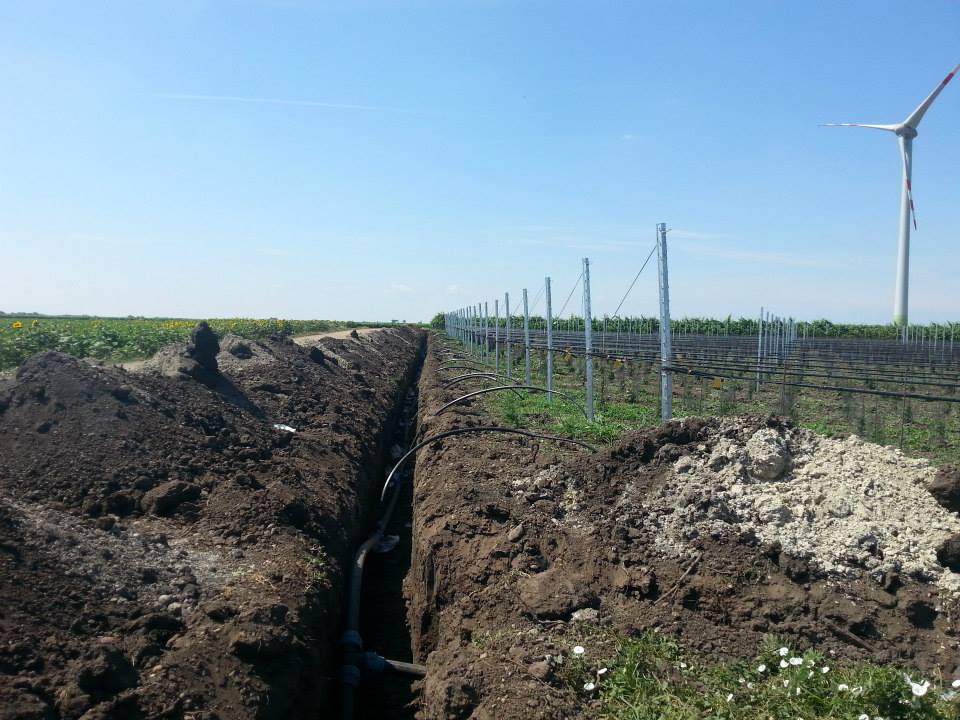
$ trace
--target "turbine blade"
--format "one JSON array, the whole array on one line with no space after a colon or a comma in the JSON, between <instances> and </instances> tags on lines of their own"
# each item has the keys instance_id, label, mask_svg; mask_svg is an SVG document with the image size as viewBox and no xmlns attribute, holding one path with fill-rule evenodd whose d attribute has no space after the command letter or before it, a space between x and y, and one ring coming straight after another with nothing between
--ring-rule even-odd
<instances>
[{"instance_id":1,"label":"turbine blade","mask_svg":"<svg viewBox=\"0 0 960 720\"><path fill-rule=\"evenodd\" d=\"M903 124L908 125L915 130L926 112L940 93L960 70L960 64L958 64L917 108L907 118Z\"/></svg>"},{"instance_id":2,"label":"turbine blade","mask_svg":"<svg viewBox=\"0 0 960 720\"><path fill-rule=\"evenodd\" d=\"M904 176L907 194L914 230L917 230L917 223L914 202L912 192L912 159L901 142L901 153L904 170Z\"/></svg>"},{"instance_id":3,"label":"turbine blade","mask_svg":"<svg viewBox=\"0 0 960 720\"><path fill-rule=\"evenodd\" d=\"M882 130L893 132L896 132L899 127L897 124L873 124L851 123L821 123L820 127L858 127Z\"/></svg>"}]
</instances>

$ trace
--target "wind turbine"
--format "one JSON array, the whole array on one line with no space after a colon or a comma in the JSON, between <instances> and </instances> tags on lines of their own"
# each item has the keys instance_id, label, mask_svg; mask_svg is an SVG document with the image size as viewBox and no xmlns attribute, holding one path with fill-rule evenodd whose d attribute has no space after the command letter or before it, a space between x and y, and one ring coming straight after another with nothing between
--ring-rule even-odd
<instances>
[{"instance_id":1,"label":"wind turbine","mask_svg":"<svg viewBox=\"0 0 960 720\"><path fill-rule=\"evenodd\" d=\"M959 63L914 111L902 123L890 124L833 123L823 125L829 127L860 127L888 131L896 134L900 145L903 168L903 175L900 216L900 225L894 305L894 325L905 326L908 321L908 292L910 225L911 219L916 230L916 222L912 192L912 147L914 138L918 135L917 127L927 111L937 97L960 69Z\"/></svg>"}]
</instances>

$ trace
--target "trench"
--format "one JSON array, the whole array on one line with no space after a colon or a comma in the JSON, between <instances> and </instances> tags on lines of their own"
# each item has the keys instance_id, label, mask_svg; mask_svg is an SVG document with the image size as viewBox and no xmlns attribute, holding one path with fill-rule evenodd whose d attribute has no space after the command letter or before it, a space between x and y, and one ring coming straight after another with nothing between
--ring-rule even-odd
<instances>
[{"instance_id":1,"label":"trench","mask_svg":"<svg viewBox=\"0 0 960 720\"><path fill-rule=\"evenodd\" d=\"M382 533L387 544L368 553L364 567L359 607L360 617L359 629L364 652L373 652L392 661L415 662L408 619L404 582L411 565L412 543L412 489L415 465L410 461L401 474L396 505ZM374 481L364 509L364 529L354 549L371 535L387 504L380 501L379 492L383 480L399 458L415 441L417 431L419 384L426 352L426 339L424 337L411 373L401 388L405 387L391 431L383 445L385 451L370 476ZM364 672L354 694L355 702L352 717L358 720L386 719L411 720L415 717L417 693L414 686L416 678L386 671L377 673ZM349 595L350 579L348 575L345 579ZM344 600L345 609L349 603L348 595Z\"/></svg>"}]
</instances>

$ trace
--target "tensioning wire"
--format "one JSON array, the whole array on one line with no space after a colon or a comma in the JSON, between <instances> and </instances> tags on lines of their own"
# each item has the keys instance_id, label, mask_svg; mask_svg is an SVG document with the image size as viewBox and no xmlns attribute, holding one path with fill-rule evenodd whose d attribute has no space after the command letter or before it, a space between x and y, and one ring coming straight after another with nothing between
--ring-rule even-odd
<instances>
[{"instance_id":1,"label":"tensioning wire","mask_svg":"<svg viewBox=\"0 0 960 720\"><path fill-rule=\"evenodd\" d=\"M545 285L542 285L534 299L529 311L530 314L533 315L539 301L545 289Z\"/></svg>"},{"instance_id":2,"label":"tensioning wire","mask_svg":"<svg viewBox=\"0 0 960 720\"><path fill-rule=\"evenodd\" d=\"M613 317L617 317L620 310L627 297L632 290L640 275L646 267L657 248L656 242L651 251L630 285L617 307L616 311L614 312Z\"/></svg>"},{"instance_id":3,"label":"tensioning wire","mask_svg":"<svg viewBox=\"0 0 960 720\"><path fill-rule=\"evenodd\" d=\"M583 273L582 270L570 293L568 297L557 316L557 318L561 318L566 307L573 295L576 289L583 277Z\"/></svg>"}]
</instances>

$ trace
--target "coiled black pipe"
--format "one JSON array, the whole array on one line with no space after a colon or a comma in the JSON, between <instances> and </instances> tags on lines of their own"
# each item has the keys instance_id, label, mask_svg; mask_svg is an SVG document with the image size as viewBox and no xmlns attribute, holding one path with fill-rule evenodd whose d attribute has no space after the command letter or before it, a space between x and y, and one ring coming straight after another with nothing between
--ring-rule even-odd
<instances>
[{"instance_id":1,"label":"coiled black pipe","mask_svg":"<svg viewBox=\"0 0 960 720\"><path fill-rule=\"evenodd\" d=\"M444 405L434 413L434 416L438 416L451 407L467 399L483 394L502 390L517 389L522 389L556 395L566 400L578 408L589 421L589 416L585 408L575 401L572 397L561 392L535 386L521 385L503 385L474 391L449 402Z\"/></svg>"},{"instance_id":2,"label":"coiled black pipe","mask_svg":"<svg viewBox=\"0 0 960 720\"><path fill-rule=\"evenodd\" d=\"M475 373L469 373L455 377L443 385L443 389L448 389L454 385L465 380L470 379L483 378L493 380L506 379L510 379L505 376L494 373L484 373L479 372ZM521 393L516 388L511 391L518 397L522 397Z\"/></svg>"},{"instance_id":3,"label":"coiled black pipe","mask_svg":"<svg viewBox=\"0 0 960 720\"><path fill-rule=\"evenodd\" d=\"M444 384L442 388L446 389L463 380L472 378L481 377L496 379L512 380L512 378L503 374L491 372L475 372L471 373L462 374L451 379Z\"/></svg>"},{"instance_id":4,"label":"coiled black pipe","mask_svg":"<svg viewBox=\"0 0 960 720\"><path fill-rule=\"evenodd\" d=\"M577 445L588 449L592 452L597 452L597 448L585 442L567 438L536 433L519 429L494 426L479 426L475 427L458 428L442 432L426 439L416 444L401 457L388 476L384 484L380 497L382 502L390 485L394 475L410 456L423 447L446 437L473 432L488 432L517 434L537 439L550 440Z\"/></svg>"},{"instance_id":5,"label":"coiled black pipe","mask_svg":"<svg viewBox=\"0 0 960 720\"><path fill-rule=\"evenodd\" d=\"M460 368L464 369L485 370L488 368L483 363L465 358L456 358L453 359L441 361L437 367L441 370L446 370ZM446 365L446 363L455 363L451 365Z\"/></svg>"}]
</instances>

